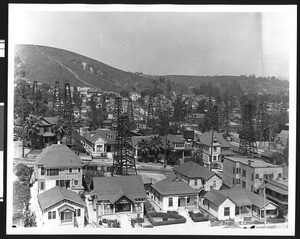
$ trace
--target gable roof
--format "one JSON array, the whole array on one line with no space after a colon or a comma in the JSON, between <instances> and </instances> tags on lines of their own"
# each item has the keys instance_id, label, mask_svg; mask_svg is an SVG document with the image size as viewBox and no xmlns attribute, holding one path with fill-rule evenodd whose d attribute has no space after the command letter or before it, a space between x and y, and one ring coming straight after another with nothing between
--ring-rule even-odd
<instances>
[{"instance_id":1,"label":"gable roof","mask_svg":"<svg viewBox=\"0 0 300 239\"><path fill-rule=\"evenodd\" d=\"M228 197L219 192L220 190L219 191L212 189L206 193L203 197L204 198L208 200L214 204L218 206L220 206Z\"/></svg>"},{"instance_id":2,"label":"gable roof","mask_svg":"<svg viewBox=\"0 0 300 239\"><path fill-rule=\"evenodd\" d=\"M110 203L113 203L123 196L124 196L131 200L141 199L145 199L146 197L145 189L143 184L142 177L138 175L133 175L129 176L125 176L103 177L93 177L93 193L97 195L99 201L110 201Z\"/></svg>"},{"instance_id":3,"label":"gable roof","mask_svg":"<svg viewBox=\"0 0 300 239\"><path fill-rule=\"evenodd\" d=\"M176 135L168 134L167 136L167 140L173 143L184 143L185 141L185 140L182 135Z\"/></svg>"},{"instance_id":4,"label":"gable roof","mask_svg":"<svg viewBox=\"0 0 300 239\"><path fill-rule=\"evenodd\" d=\"M36 158L36 165L44 166L46 168L57 167L55 168L64 167L82 167L83 165L81 158L72 151L71 149L64 145L60 144L52 144L51 146L44 149Z\"/></svg>"},{"instance_id":5,"label":"gable roof","mask_svg":"<svg viewBox=\"0 0 300 239\"><path fill-rule=\"evenodd\" d=\"M199 192L180 179L175 175L172 175L150 186L152 187L162 195L175 195L196 194Z\"/></svg>"},{"instance_id":6,"label":"gable roof","mask_svg":"<svg viewBox=\"0 0 300 239\"><path fill-rule=\"evenodd\" d=\"M214 137L218 142L221 146L222 147L230 148L230 146L229 142L225 139L224 138L221 133L214 132L213 135ZM206 132L201 135L199 135L200 142L205 145L209 145L210 147L211 143L212 133L210 130L210 132Z\"/></svg>"},{"instance_id":7,"label":"gable roof","mask_svg":"<svg viewBox=\"0 0 300 239\"><path fill-rule=\"evenodd\" d=\"M85 139L88 141L93 143L101 137L104 140L109 144L114 144L116 139L116 135L115 132L109 129L104 128L100 128L86 133L85 135ZM108 137L108 135L111 135L111 138Z\"/></svg>"},{"instance_id":8,"label":"gable roof","mask_svg":"<svg viewBox=\"0 0 300 239\"><path fill-rule=\"evenodd\" d=\"M192 161L189 161L177 167L173 168L173 171L181 174L189 178L202 178L206 180L207 180L213 176L216 175L219 177L215 172L211 171L200 165Z\"/></svg>"},{"instance_id":9,"label":"gable roof","mask_svg":"<svg viewBox=\"0 0 300 239\"><path fill-rule=\"evenodd\" d=\"M40 207L42 210L43 211L48 208L61 201L65 199L81 205L84 206L85 206L85 202L82 200L78 194L70 190L64 188L58 187L60 186L56 186L42 193L37 196Z\"/></svg>"}]
</instances>

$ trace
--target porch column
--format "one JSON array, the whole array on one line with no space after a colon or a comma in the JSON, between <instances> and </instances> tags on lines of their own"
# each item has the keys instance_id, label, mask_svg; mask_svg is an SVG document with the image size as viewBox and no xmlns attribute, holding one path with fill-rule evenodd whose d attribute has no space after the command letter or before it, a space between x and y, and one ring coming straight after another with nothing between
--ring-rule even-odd
<instances>
[{"instance_id":1,"label":"porch column","mask_svg":"<svg viewBox=\"0 0 300 239\"><path fill-rule=\"evenodd\" d=\"M185 205L187 208L187 198L189 197L185 196L184 199L185 197Z\"/></svg>"},{"instance_id":2,"label":"porch column","mask_svg":"<svg viewBox=\"0 0 300 239\"><path fill-rule=\"evenodd\" d=\"M96 222L98 226L98 213L99 209L98 211L99 204L96 203Z\"/></svg>"},{"instance_id":3,"label":"porch column","mask_svg":"<svg viewBox=\"0 0 300 239\"><path fill-rule=\"evenodd\" d=\"M113 204L113 214L115 214L115 204Z\"/></svg>"},{"instance_id":4,"label":"porch column","mask_svg":"<svg viewBox=\"0 0 300 239\"><path fill-rule=\"evenodd\" d=\"M133 210L133 203L130 203L130 211L132 214Z\"/></svg>"}]
</instances>

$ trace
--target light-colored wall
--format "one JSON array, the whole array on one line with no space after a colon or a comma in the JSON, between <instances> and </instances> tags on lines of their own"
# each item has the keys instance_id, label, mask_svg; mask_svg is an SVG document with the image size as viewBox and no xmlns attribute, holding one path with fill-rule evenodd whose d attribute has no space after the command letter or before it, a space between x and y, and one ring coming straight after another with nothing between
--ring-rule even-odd
<instances>
[{"instance_id":1,"label":"light-colored wall","mask_svg":"<svg viewBox=\"0 0 300 239\"><path fill-rule=\"evenodd\" d=\"M66 204L63 204L59 204L59 205L49 210L44 211L42 214L42 221L44 224L44 226L62 226L65 224L61 224L60 220L60 216L58 212L58 208L59 208ZM75 217L77 218L78 226L80 227L84 227L84 213L85 215L84 207L79 207L78 205L72 204L67 204L68 205L72 206L75 209L81 209L81 216L79 217ZM56 219L48 219L48 212L51 211L56 211ZM70 225L73 229L74 216L73 214L73 220L71 224L70 222Z\"/></svg>"},{"instance_id":2,"label":"light-colored wall","mask_svg":"<svg viewBox=\"0 0 300 239\"><path fill-rule=\"evenodd\" d=\"M227 199L219 206L218 206L211 202L209 202L209 208L207 204L208 201L203 198L202 198L200 202L200 206L214 216L220 220L225 220L231 218L235 218L235 204L231 201L228 199ZM229 207L230 209L230 215L228 216L224 216L224 209L225 207Z\"/></svg>"},{"instance_id":3,"label":"light-colored wall","mask_svg":"<svg viewBox=\"0 0 300 239\"><path fill-rule=\"evenodd\" d=\"M204 189L205 191L209 191L211 188L212 186L215 190L219 190L222 185L222 179L219 177L215 175L213 176L206 181ZM216 183L216 184L214 187L213 184L214 180Z\"/></svg>"}]
</instances>

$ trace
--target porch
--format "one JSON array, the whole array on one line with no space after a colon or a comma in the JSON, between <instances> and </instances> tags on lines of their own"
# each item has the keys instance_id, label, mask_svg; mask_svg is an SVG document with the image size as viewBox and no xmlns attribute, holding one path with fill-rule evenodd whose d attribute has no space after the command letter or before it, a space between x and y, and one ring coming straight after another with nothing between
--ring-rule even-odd
<instances>
[{"instance_id":1,"label":"porch","mask_svg":"<svg viewBox=\"0 0 300 239\"><path fill-rule=\"evenodd\" d=\"M188 195L184 196L178 196L178 208L184 207L190 210L193 210L197 208L197 204L198 196L196 195Z\"/></svg>"}]
</instances>

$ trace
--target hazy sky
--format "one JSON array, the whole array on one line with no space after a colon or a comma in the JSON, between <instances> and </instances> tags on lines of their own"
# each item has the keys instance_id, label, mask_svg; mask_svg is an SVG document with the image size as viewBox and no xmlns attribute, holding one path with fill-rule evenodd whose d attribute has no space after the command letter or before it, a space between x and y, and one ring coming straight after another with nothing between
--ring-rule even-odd
<instances>
[{"instance_id":1,"label":"hazy sky","mask_svg":"<svg viewBox=\"0 0 300 239\"><path fill-rule=\"evenodd\" d=\"M90 57L122 70L150 74L229 75L254 74L268 76L288 76L289 56L289 32L288 15L284 13L226 13L216 12L212 13L204 12L87 12L23 11L16 14L11 12L9 29L13 42L18 43L43 45L65 49Z\"/></svg>"}]
</instances>

